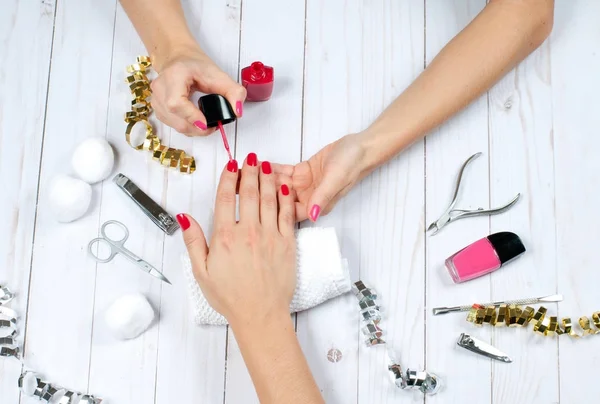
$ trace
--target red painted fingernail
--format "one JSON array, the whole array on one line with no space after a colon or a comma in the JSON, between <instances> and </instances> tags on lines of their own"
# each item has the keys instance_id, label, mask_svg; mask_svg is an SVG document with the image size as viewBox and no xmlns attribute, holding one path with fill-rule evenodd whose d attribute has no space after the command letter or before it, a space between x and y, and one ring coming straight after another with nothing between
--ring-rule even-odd
<instances>
[{"instance_id":1,"label":"red painted fingernail","mask_svg":"<svg viewBox=\"0 0 600 404\"><path fill-rule=\"evenodd\" d=\"M186 215L184 214L178 214L176 217L177 220L179 224L183 231L187 230L190 226L190 222Z\"/></svg>"},{"instance_id":2,"label":"red painted fingernail","mask_svg":"<svg viewBox=\"0 0 600 404\"><path fill-rule=\"evenodd\" d=\"M257 155L254 153L249 153L247 157L247 164L250 166L256 166L257 164Z\"/></svg>"},{"instance_id":3,"label":"red painted fingernail","mask_svg":"<svg viewBox=\"0 0 600 404\"><path fill-rule=\"evenodd\" d=\"M289 194L289 189L287 185L286 184L282 184L281 187L281 191L284 196L290 195Z\"/></svg>"},{"instance_id":4,"label":"red painted fingernail","mask_svg":"<svg viewBox=\"0 0 600 404\"><path fill-rule=\"evenodd\" d=\"M236 160L230 160L227 164L227 169L229 172L236 173L238 170L238 164Z\"/></svg>"},{"instance_id":5,"label":"red painted fingernail","mask_svg":"<svg viewBox=\"0 0 600 404\"><path fill-rule=\"evenodd\" d=\"M310 217L313 222L315 222L318 218L321 210L320 206L315 204L315 205L312 206L310 213Z\"/></svg>"},{"instance_id":6,"label":"red painted fingernail","mask_svg":"<svg viewBox=\"0 0 600 404\"><path fill-rule=\"evenodd\" d=\"M267 161L263 161L261 165L262 167L262 172L265 174L271 174L271 172L272 172L270 163Z\"/></svg>"},{"instance_id":7,"label":"red painted fingernail","mask_svg":"<svg viewBox=\"0 0 600 404\"><path fill-rule=\"evenodd\" d=\"M197 120L199 121L195 121L194 124L197 128L201 130L205 130L207 129L207 125L201 121Z\"/></svg>"},{"instance_id":8,"label":"red painted fingernail","mask_svg":"<svg viewBox=\"0 0 600 404\"><path fill-rule=\"evenodd\" d=\"M236 104L236 114L239 116L237 117L242 117L243 113L243 105L241 101L237 101Z\"/></svg>"}]
</instances>

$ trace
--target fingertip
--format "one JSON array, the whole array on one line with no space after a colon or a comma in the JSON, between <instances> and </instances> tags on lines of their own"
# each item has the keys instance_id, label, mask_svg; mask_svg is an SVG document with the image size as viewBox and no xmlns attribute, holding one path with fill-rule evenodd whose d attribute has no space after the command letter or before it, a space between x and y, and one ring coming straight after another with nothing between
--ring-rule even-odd
<instances>
[{"instance_id":1,"label":"fingertip","mask_svg":"<svg viewBox=\"0 0 600 404\"><path fill-rule=\"evenodd\" d=\"M246 89L242 86L236 83L235 82L235 87L227 93L226 97L229 102L234 108L236 116L240 119L243 115L243 105L246 99L247 93Z\"/></svg>"},{"instance_id":2,"label":"fingertip","mask_svg":"<svg viewBox=\"0 0 600 404\"><path fill-rule=\"evenodd\" d=\"M297 222L296 213L295 199L292 192L287 184L282 184L279 188L279 206L280 204L279 213L279 229L281 234L285 236L289 236L293 234L296 222Z\"/></svg>"},{"instance_id":3,"label":"fingertip","mask_svg":"<svg viewBox=\"0 0 600 404\"><path fill-rule=\"evenodd\" d=\"M310 205L309 203L310 211L308 212L308 216L313 223L316 222L319 217L321 213L321 206L318 204L314 204Z\"/></svg>"},{"instance_id":4,"label":"fingertip","mask_svg":"<svg viewBox=\"0 0 600 404\"><path fill-rule=\"evenodd\" d=\"M192 262L193 268L203 268L208 249L204 233L201 227L193 217L187 214L181 213L176 215L176 219L181 227L183 235L183 240L187 248L189 257Z\"/></svg>"},{"instance_id":5,"label":"fingertip","mask_svg":"<svg viewBox=\"0 0 600 404\"><path fill-rule=\"evenodd\" d=\"M176 215L176 219L180 226L183 232L184 231L185 231L190 227L191 223L187 215L182 213L180 213Z\"/></svg>"},{"instance_id":6,"label":"fingertip","mask_svg":"<svg viewBox=\"0 0 600 404\"><path fill-rule=\"evenodd\" d=\"M243 105L242 101L238 100L235 105L236 105L236 114L240 119L243 115Z\"/></svg>"},{"instance_id":7,"label":"fingertip","mask_svg":"<svg viewBox=\"0 0 600 404\"><path fill-rule=\"evenodd\" d=\"M229 161L228 162L226 165L226 170L231 173L237 173L238 171L238 164L237 160L233 159Z\"/></svg>"},{"instance_id":8,"label":"fingertip","mask_svg":"<svg viewBox=\"0 0 600 404\"><path fill-rule=\"evenodd\" d=\"M197 120L193 123L195 127L202 131L208 130L207 129L207 124L200 120Z\"/></svg>"}]
</instances>

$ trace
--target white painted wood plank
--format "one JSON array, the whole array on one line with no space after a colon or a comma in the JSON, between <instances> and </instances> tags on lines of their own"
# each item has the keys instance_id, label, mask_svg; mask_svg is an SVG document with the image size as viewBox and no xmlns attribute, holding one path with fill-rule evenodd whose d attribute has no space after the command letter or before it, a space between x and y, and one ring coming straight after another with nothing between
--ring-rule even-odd
<instances>
[{"instance_id":1,"label":"white painted wood plank","mask_svg":"<svg viewBox=\"0 0 600 404\"><path fill-rule=\"evenodd\" d=\"M555 223L551 219L554 215L554 154L552 134L552 114L549 41L543 46L523 62L490 91L489 106L490 126L490 169L491 207L503 205L520 192L522 197L521 201L506 213L491 217L491 232L512 231L520 236L527 249L520 259L491 274L492 300L515 299L553 294L556 289ZM512 402L543 403L558 402L558 357L556 340L544 339L532 333L532 325L526 329L500 328L494 330L493 345L507 353L515 361L509 365L492 361L493 383L492 401L499 403ZM546 305L549 310L556 311L556 305Z\"/></svg>"},{"instance_id":2,"label":"white painted wood plank","mask_svg":"<svg viewBox=\"0 0 600 404\"><path fill-rule=\"evenodd\" d=\"M58 224L48 208L49 182L56 174L71 173L70 162L72 150L78 142L92 135L103 135L106 130L107 108L113 33L114 5L87 1L67 1L58 3L55 31L40 184L40 198L36 228L26 346L26 361L29 366L43 374L47 379L64 386L82 391L87 391L95 284L95 263L87 255L87 243L98 234L100 187L95 185L92 206L87 214L78 221L67 224ZM94 392L100 396L108 391Z\"/></svg>"},{"instance_id":3,"label":"white painted wood plank","mask_svg":"<svg viewBox=\"0 0 600 404\"><path fill-rule=\"evenodd\" d=\"M381 325L386 333L384 338L405 369L424 369L425 248L423 231L424 212L424 143L420 141L378 170L360 185L359 221L360 230L356 238L359 252L358 266L361 279L376 288L381 297L379 301L386 313ZM424 69L424 2L390 1L364 4L362 10L362 36L358 44L361 69L357 69L358 78L351 84L358 93L351 106L358 109L362 127L369 125ZM373 403L422 402L423 394L399 390L389 379L385 349L364 347L362 335L359 339L358 376L358 403ZM344 227L357 219L350 215L344 218ZM352 296L354 308L357 301Z\"/></svg>"},{"instance_id":4,"label":"white painted wood plank","mask_svg":"<svg viewBox=\"0 0 600 404\"><path fill-rule=\"evenodd\" d=\"M454 285L444 265L445 259L469 244L489 234L489 221L486 217L464 219L450 224L432 237L429 232L426 237L427 259L426 365L429 371L440 374L444 379L444 391L427 399L428 403L462 402L467 397L478 404L490 402L491 377L489 360L459 349L454 349L459 333L472 330L462 314L451 314L433 317L430 309L434 307L461 304L490 299L490 280L488 276ZM484 95L465 110L433 132L426 140L426 226L438 219L450 203L459 169L467 158L477 152L484 152L482 156L475 160L465 173L457 208L489 207L488 138L487 97ZM481 11L485 4L483 0L458 1L432 0L426 2L426 44L427 62L431 61L440 50ZM489 329L477 329L473 334L482 339L489 340L491 334Z\"/></svg>"},{"instance_id":5,"label":"white painted wood plank","mask_svg":"<svg viewBox=\"0 0 600 404\"><path fill-rule=\"evenodd\" d=\"M307 45L303 158L307 159L328 143L367 127L377 116L420 71L423 64L423 6L392 2L370 4L324 3L310 2L307 17ZM423 328L422 324L423 278L418 275L410 280L410 273L423 264L422 236L423 176L422 143L375 173L341 201L330 215L319 219L319 226L335 226L338 230L343 254L349 261L353 280L362 279L380 291L382 295L381 303L386 309L385 327L391 345L400 351L403 361L423 362ZM357 303L353 296L348 295L298 316L298 333L302 336L305 349L327 402L381 402L400 399L403 393L395 390L387 380L385 351L381 347L367 349L360 338ZM411 301L417 315L403 321L405 309L398 310L397 299ZM325 359L330 348L341 349L343 360L333 365ZM417 326L405 332L402 328L407 322L413 325L416 320ZM416 213L401 220L403 209ZM415 295L408 296L406 292L416 285ZM414 342L410 336L413 332L421 335ZM404 199L409 193L411 197L409 205ZM414 261L409 251L416 250ZM401 226L403 230L394 232Z\"/></svg>"},{"instance_id":6,"label":"white painted wood plank","mask_svg":"<svg viewBox=\"0 0 600 404\"><path fill-rule=\"evenodd\" d=\"M97 195L101 205L99 226L109 220L117 220L126 225L131 235L124 246L162 271L162 263L164 235L112 181L115 173L122 173L128 177L157 202L163 201L166 187L165 170L149 158L150 152L133 150L125 141L123 115L128 110L131 97L128 85L125 81L127 65L134 63L137 55L147 54L133 27L119 4L116 16L110 80L110 98L106 93L105 98L109 106L106 131L100 134L110 142L117 157L114 171L103 184ZM123 402L154 403L156 367L159 324L155 324L139 338L127 341L119 341L110 334L105 321L105 311L117 298L130 293L140 293L146 296L158 315L161 304L161 288L172 287L149 275L123 257L117 256L112 262L97 265L89 383L90 391L116 403ZM168 144L169 140L167 126L154 124L156 132Z\"/></svg>"},{"instance_id":7,"label":"white painted wood plank","mask_svg":"<svg viewBox=\"0 0 600 404\"><path fill-rule=\"evenodd\" d=\"M598 187L600 183L600 161L597 155L600 144L598 133L600 122L598 95L600 91L600 25L597 20L600 13L600 3L593 1L556 2L556 20L551 42L551 71L556 190L555 208L556 212L556 244L544 246L544 251L556 249L559 291L566 297L557 310L560 316L569 316L576 322L581 315L589 316L600 308L596 288L600 281L600 274L597 270L597 242L600 238L600 220L597 214L600 198ZM600 340L597 335L581 340L574 340L562 335L559 344L560 378L560 401L564 403L574 403L588 400L590 389L596 382L596 371L600 363Z\"/></svg>"},{"instance_id":8,"label":"white painted wood plank","mask_svg":"<svg viewBox=\"0 0 600 404\"><path fill-rule=\"evenodd\" d=\"M173 283L173 287L163 287L161 304L160 335L158 349L158 359L156 403L193 402L219 403L223 401L225 380L226 338L226 327L196 327L192 317L193 310L189 303L187 286L180 265L180 256L185 250L180 231L172 236L166 236L163 266L166 275ZM188 138L171 130L171 144L191 151L196 158L197 171L189 177L172 171L168 175L168 186L166 194L166 209L174 215L183 212L193 215L204 228L206 236L210 240L214 199L218 180L227 158L220 136L215 134L206 138ZM183 1L184 9L190 28L203 48L220 67L233 78L237 77L239 48L240 11L241 5L239 0L227 3L205 0L203 1ZM235 124L226 125L230 145L235 145Z\"/></svg>"},{"instance_id":9,"label":"white painted wood plank","mask_svg":"<svg viewBox=\"0 0 600 404\"><path fill-rule=\"evenodd\" d=\"M25 331L28 291L40 161L46 100L54 17L54 3L14 2L3 4L0 16L0 210L6 220L0 230L0 283L9 287L18 296L10 305L22 315L19 326L21 334ZM20 363L11 359L1 358L0 363L0 402L18 403L19 392L16 385L21 369ZM17 338L22 341L23 333Z\"/></svg>"},{"instance_id":10,"label":"white painted wood plank","mask_svg":"<svg viewBox=\"0 0 600 404\"><path fill-rule=\"evenodd\" d=\"M244 114L237 124L236 158L241 165L249 152L255 152L258 156L259 161L269 161L279 163L294 164L300 161L302 117L302 102L305 18L305 0L296 0L284 2L274 0L266 0L259 2L243 2L240 59L240 70L255 61L260 61L267 65L274 67L275 80L272 98L264 102L247 102L244 106ZM225 401L232 404L258 402L255 390L233 334L230 329L228 333L227 373Z\"/></svg>"},{"instance_id":11,"label":"white painted wood plank","mask_svg":"<svg viewBox=\"0 0 600 404\"><path fill-rule=\"evenodd\" d=\"M362 77L360 44L362 31L362 2L325 1L308 1L306 16L306 40L304 109L302 159L307 160L325 146L347 134L362 129L365 125L361 118L362 112L360 98L362 85L359 81ZM358 401L358 316L356 299L348 294L299 314L297 320L297 332L305 355L326 402L331 403L349 403ZM359 245L360 223L356 218L360 211L360 188L356 189L339 202L331 215L320 217L316 226L335 227L344 258L348 259L352 278L359 279ZM333 364L326 359L329 349L339 349L343 356L341 361Z\"/></svg>"}]
</instances>

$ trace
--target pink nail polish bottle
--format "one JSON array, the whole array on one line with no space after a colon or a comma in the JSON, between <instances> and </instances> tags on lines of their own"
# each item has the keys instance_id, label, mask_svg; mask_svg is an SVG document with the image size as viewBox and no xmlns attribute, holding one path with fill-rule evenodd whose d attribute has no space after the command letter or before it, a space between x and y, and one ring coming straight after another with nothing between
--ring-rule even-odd
<instances>
[{"instance_id":1,"label":"pink nail polish bottle","mask_svg":"<svg viewBox=\"0 0 600 404\"><path fill-rule=\"evenodd\" d=\"M241 73L242 85L247 89L247 101L265 101L270 98L273 90L274 76L274 71L273 67L267 66L257 60L249 66L243 68Z\"/></svg>"},{"instance_id":2,"label":"pink nail polish bottle","mask_svg":"<svg viewBox=\"0 0 600 404\"><path fill-rule=\"evenodd\" d=\"M526 251L521 239L515 234L510 232L498 232L483 238L473 243L446 259L445 263L446 267L455 283L461 283L484 275L493 272L519 256Z\"/></svg>"}]
</instances>

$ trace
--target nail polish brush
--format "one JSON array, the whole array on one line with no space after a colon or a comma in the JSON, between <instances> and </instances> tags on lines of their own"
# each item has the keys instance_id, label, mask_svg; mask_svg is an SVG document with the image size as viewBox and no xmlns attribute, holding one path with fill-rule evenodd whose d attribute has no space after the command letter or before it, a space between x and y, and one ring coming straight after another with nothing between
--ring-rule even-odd
<instances>
[{"instance_id":1,"label":"nail polish brush","mask_svg":"<svg viewBox=\"0 0 600 404\"><path fill-rule=\"evenodd\" d=\"M497 307L504 304L509 305L518 305L516 306L531 304L535 304L545 302L559 302L563 300L563 296L560 294L555 294L541 297L513 300L494 302L492 302L481 304L481 306L493 306ZM452 312L460 312L469 311L472 307L472 305L462 305L464 306L444 307L440 307L432 309L433 315L445 314Z\"/></svg>"},{"instance_id":2,"label":"nail polish brush","mask_svg":"<svg viewBox=\"0 0 600 404\"><path fill-rule=\"evenodd\" d=\"M218 126L221 134L224 146L228 154L229 160L229 161L233 160L232 154L231 153L230 148L224 129L223 125L220 120L218 123Z\"/></svg>"},{"instance_id":3,"label":"nail polish brush","mask_svg":"<svg viewBox=\"0 0 600 404\"><path fill-rule=\"evenodd\" d=\"M206 124L208 128L218 127L221 133L222 139L230 161L233 159L223 125L234 122L237 118L230 103L222 96L218 94L209 94L202 97L198 100L198 106L205 116L206 120Z\"/></svg>"}]
</instances>

